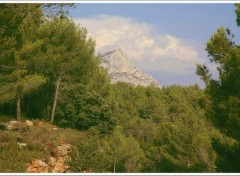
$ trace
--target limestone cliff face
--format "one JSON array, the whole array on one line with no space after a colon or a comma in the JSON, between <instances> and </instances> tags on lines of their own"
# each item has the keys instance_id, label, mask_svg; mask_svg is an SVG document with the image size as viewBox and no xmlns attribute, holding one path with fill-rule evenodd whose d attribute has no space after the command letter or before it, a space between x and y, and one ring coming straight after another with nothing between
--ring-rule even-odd
<instances>
[{"instance_id":1,"label":"limestone cliff face","mask_svg":"<svg viewBox=\"0 0 240 176\"><path fill-rule=\"evenodd\" d=\"M112 83L120 82L124 82L129 83L135 85L149 86L152 85L159 87L160 87L159 83L151 76L139 70L134 66L132 64L129 59L127 55L123 50L119 49L113 51L111 51L101 55L101 66L105 68L107 68Z\"/></svg>"}]
</instances>

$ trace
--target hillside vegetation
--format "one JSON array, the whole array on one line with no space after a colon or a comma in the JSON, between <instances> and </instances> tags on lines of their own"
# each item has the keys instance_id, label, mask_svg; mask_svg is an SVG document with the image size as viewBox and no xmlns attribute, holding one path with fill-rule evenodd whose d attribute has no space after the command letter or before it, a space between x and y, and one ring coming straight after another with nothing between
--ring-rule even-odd
<instances>
[{"instance_id":1,"label":"hillside vegetation","mask_svg":"<svg viewBox=\"0 0 240 176\"><path fill-rule=\"evenodd\" d=\"M99 66L99 58L95 54L95 43L93 39L87 37L87 30L76 25L72 20L67 17L67 10L73 4L0 4L0 38L3 43L0 48L0 172L34 172L28 168L38 161L47 168L43 172L54 172L57 161L63 168L56 171L61 172L222 172L239 172L239 130L240 124L239 115L240 89L239 80L239 47L233 42L233 38L229 29L220 28L212 37L206 47L211 61L218 64L219 79L214 81L205 65L198 65L197 73L207 85L203 91L196 85L183 87L175 85L161 88L152 86L147 87L135 86L124 83L111 84L106 71ZM61 153L61 146L72 146L66 155ZM20 126L11 130L6 126L12 123L16 123ZM239 20L239 6L236 5L237 22ZM26 120L32 120L34 125L28 126ZM18 122L9 122L16 119Z\"/></svg>"}]
</instances>

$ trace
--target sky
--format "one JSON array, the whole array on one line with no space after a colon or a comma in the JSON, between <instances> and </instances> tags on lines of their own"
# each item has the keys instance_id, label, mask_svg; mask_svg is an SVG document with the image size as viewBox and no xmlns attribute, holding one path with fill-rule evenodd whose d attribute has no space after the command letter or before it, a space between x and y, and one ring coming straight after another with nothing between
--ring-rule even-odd
<instances>
[{"instance_id":1,"label":"sky","mask_svg":"<svg viewBox=\"0 0 240 176\"><path fill-rule=\"evenodd\" d=\"M208 65L212 73L217 78L216 65L210 63L205 48L207 42L220 26L229 28L235 36L237 43L240 36L239 33L240 28L238 28L235 21L236 17L234 11L234 4L230 3L177 3L173 4L159 3L150 4L142 3L116 3L102 4L92 3L90 4L79 4L73 9L71 9L69 15L76 23L88 30L88 36L93 38L96 42L96 54L101 53L120 48L126 52L131 62L141 70L151 75L159 82L161 86L167 86L175 84L184 86L198 84L202 87L204 87L203 83L195 73L197 63Z\"/></svg>"}]
</instances>

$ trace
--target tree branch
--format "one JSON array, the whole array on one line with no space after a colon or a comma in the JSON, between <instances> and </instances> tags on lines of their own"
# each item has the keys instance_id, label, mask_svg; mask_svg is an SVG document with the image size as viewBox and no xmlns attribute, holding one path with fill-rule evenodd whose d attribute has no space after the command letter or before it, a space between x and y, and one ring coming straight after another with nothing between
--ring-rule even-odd
<instances>
[{"instance_id":1,"label":"tree branch","mask_svg":"<svg viewBox=\"0 0 240 176\"><path fill-rule=\"evenodd\" d=\"M0 67L7 69L13 69L16 68L12 66L0 65Z\"/></svg>"}]
</instances>

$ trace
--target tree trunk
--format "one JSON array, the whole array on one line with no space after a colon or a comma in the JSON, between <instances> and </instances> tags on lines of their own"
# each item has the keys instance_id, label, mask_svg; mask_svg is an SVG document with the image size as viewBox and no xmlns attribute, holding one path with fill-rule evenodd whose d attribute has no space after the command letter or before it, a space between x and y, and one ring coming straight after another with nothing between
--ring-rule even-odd
<instances>
[{"instance_id":1,"label":"tree trunk","mask_svg":"<svg viewBox=\"0 0 240 176\"><path fill-rule=\"evenodd\" d=\"M52 110L51 119L51 123L53 123L55 115L55 112L57 104L58 94L60 82L60 76L59 76L56 83L56 92L55 93L54 102Z\"/></svg>"},{"instance_id":2,"label":"tree trunk","mask_svg":"<svg viewBox=\"0 0 240 176\"><path fill-rule=\"evenodd\" d=\"M17 99L17 121L20 121L21 119L21 99L19 96Z\"/></svg>"},{"instance_id":3,"label":"tree trunk","mask_svg":"<svg viewBox=\"0 0 240 176\"><path fill-rule=\"evenodd\" d=\"M127 173L128 172L129 174L130 170L130 163L128 163Z\"/></svg>"},{"instance_id":4,"label":"tree trunk","mask_svg":"<svg viewBox=\"0 0 240 176\"><path fill-rule=\"evenodd\" d=\"M115 155L114 162L114 172L115 174L116 164L116 157Z\"/></svg>"}]
</instances>

